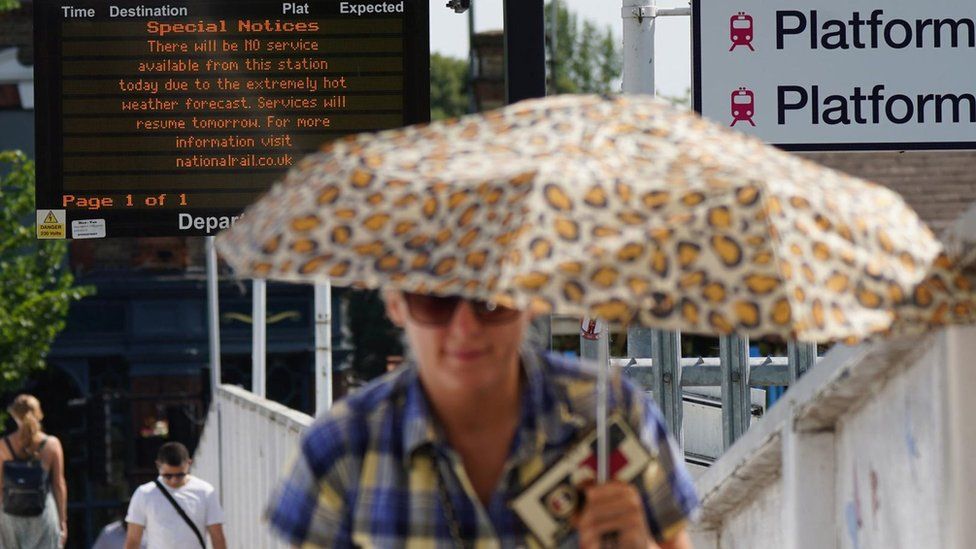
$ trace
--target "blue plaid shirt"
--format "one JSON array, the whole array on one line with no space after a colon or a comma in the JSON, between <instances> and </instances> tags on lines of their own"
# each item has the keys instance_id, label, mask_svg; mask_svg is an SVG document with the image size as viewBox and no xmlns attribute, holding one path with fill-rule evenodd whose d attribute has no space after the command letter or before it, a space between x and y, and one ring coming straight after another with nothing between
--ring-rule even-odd
<instances>
[{"instance_id":1,"label":"blue plaid shirt","mask_svg":"<svg viewBox=\"0 0 976 549\"><path fill-rule=\"evenodd\" d=\"M271 502L268 513L272 527L283 539L297 547L454 547L450 526L439 497L437 465L463 538L476 547L513 547L538 546L508 503L595 424L595 375L570 358L525 354L521 357L524 374L521 419L500 483L487 506L481 503L467 479L459 456L447 446L433 418L414 365L410 363L368 385L320 416L304 434L299 456ZM649 449L656 450L663 474L639 476L635 481L642 492L648 524L657 540L668 539L683 526L698 506L691 479L664 427L661 415L646 393L625 380L622 402L628 421ZM567 542L575 546L574 534Z\"/></svg>"}]
</instances>

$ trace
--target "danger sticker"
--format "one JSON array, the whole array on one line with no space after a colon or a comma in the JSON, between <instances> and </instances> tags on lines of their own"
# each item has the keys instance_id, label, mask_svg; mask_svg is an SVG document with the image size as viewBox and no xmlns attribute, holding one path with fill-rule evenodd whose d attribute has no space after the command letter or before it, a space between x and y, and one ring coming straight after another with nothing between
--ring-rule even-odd
<instances>
[{"instance_id":1,"label":"danger sticker","mask_svg":"<svg viewBox=\"0 0 976 549\"><path fill-rule=\"evenodd\" d=\"M66 239L66 214L64 209L50 209L46 210L36 210L37 222L37 239Z\"/></svg>"}]
</instances>

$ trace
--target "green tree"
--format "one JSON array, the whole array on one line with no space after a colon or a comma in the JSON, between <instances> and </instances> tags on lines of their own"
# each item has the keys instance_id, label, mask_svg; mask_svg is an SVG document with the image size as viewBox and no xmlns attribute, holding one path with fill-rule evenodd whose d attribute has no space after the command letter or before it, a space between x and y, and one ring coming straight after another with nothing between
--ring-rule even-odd
<instances>
[{"instance_id":1,"label":"green tree","mask_svg":"<svg viewBox=\"0 0 976 549\"><path fill-rule=\"evenodd\" d=\"M20 0L0 0L0 12L12 10L20 8Z\"/></svg>"},{"instance_id":2,"label":"green tree","mask_svg":"<svg viewBox=\"0 0 976 549\"><path fill-rule=\"evenodd\" d=\"M19 151L0 151L0 392L14 389L27 373L45 367L45 358L55 337L64 327L70 303L94 292L90 287L75 287L72 274L62 267L67 248L65 241L35 241L34 163Z\"/></svg>"},{"instance_id":3,"label":"green tree","mask_svg":"<svg viewBox=\"0 0 976 549\"><path fill-rule=\"evenodd\" d=\"M468 93L468 61L434 53L431 57L430 85L431 99L431 119L436 120L461 116L467 113L469 104Z\"/></svg>"},{"instance_id":4,"label":"green tree","mask_svg":"<svg viewBox=\"0 0 976 549\"><path fill-rule=\"evenodd\" d=\"M609 26L602 30L593 23L585 20L581 21L577 14L566 7L564 1L558 4L558 12L553 22L551 2L546 8L547 30L547 49L550 65L549 92L554 94L565 93L608 93L619 92L619 82L622 72L622 54L616 37ZM553 50L553 31L555 31L555 50Z\"/></svg>"}]
</instances>

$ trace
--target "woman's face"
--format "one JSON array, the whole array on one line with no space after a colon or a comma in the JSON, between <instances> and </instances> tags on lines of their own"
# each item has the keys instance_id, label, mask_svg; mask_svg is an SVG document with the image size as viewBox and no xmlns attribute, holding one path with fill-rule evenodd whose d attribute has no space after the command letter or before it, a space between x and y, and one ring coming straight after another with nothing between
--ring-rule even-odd
<instances>
[{"instance_id":1,"label":"woman's face","mask_svg":"<svg viewBox=\"0 0 976 549\"><path fill-rule=\"evenodd\" d=\"M424 382L450 391L478 392L495 390L518 377L519 351L530 317L529 313L520 312L500 322L485 322L476 315L471 303L461 300L446 323L439 325L418 322L412 314L404 297L400 292L389 292L386 299L388 315L394 323L405 329L412 350L418 362Z\"/></svg>"}]
</instances>

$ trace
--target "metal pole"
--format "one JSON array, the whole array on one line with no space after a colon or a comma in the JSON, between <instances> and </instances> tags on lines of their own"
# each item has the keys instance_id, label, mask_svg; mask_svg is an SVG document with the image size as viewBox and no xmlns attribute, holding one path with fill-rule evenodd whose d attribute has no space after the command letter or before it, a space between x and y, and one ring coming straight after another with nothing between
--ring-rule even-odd
<instances>
[{"instance_id":1,"label":"metal pole","mask_svg":"<svg viewBox=\"0 0 976 549\"><path fill-rule=\"evenodd\" d=\"M655 18L657 14L656 0L623 0L621 14L624 20L623 27L623 76L622 91L626 94L655 94L653 57L654 53Z\"/></svg>"},{"instance_id":2,"label":"metal pole","mask_svg":"<svg viewBox=\"0 0 976 549\"><path fill-rule=\"evenodd\" d=\"M681 341L679 332L652 330L651 337L654 397L665 418L668 429L671 433L680 447L683 448L683 393L682 388Z\"/></svg>"},{"instance_id":3,"label":"metal pole","mask_svg":"<svg viewBox=\"0 0 976 549\"><path fill-rule=\"evenodd\" d=\"M551 13L550 18L551 23L549 31L550 41L550 71L551 85L547 92L550 94L557 94L557 73L559 64L558 47L559 11L559 0L551 0Z\"/></svg>"},{"instance_id":4,"label":"metal pole","mask_svg":"<svg viewBox=\"0 0 976 549\"><path fill-rule=\"evenodd\" d=\"M596 324L595 329L586 337L587 323L585 319L581 332L581 355L584 360L592 361L597 369L596 406L597 453L597 481L604 484L608 478L608 443L607 430L609 385L608 380L609 358L609 325L603 320L595 319Z\"/></svg>"},{"instance_id":5,"label":"metal pole","mask_svg":"<svg viewBox=\"0 0 976 549\"><path fill-rule=\"evenodd\" d=\"M315 340L315 411L316 415L323 413L331 408L333 392L332 381L332 345L331 282L327 282L320 284L316 284L314 288Z\"/></svg>"},{"instance_id":6,"label":"metal pole","mask_svg":"<svg viewBox=\"0 0 976 549\"><path fill-rule=\"evenodd\" d=\"M623 73L622 92L632 94L655 94L654 56L655 22L657 17L668 16L691 16L691 8L658 8L655 0L623 0L621 12L623 20Z\"/></svg>"},{"instance_id":7,"label":"metal pole","mask_svg":"<svg viewBox=\"0 0 976 549\"><path fill-rule=\"evenodd\" d=\"M478 106L475 91L476 64L474 44L475 30L475 3L471 3L468 12L468 35L469 39L468 68L468 98L469 100L468 113L474 113L478 111Z\"/></svg>"},{"instance_id":8,"label":"metal pole","mask_svg":"<svg viewBox=\"0 0 976 549\"><path fill-rule=\"evenodd\" d=\"M506 65L506 103L512 103L525 99L545 96L546 89L545 72L545 39L544 6L543 0L504 0L505 61Z\"/></svg>"},{"instance_id":9,"label":"metal pole","mask_svg":"<svg viewBox=\"0 0 976 549\"><path fill-rule=\"evenodd\" d=\"M722 398L723 440L726 450L731 445L748 430L751 416L750 366L748 337L734 335L720 337L720 351L722 374L721 394Z\"/></svg>"},{"instance_id":10,"label":"metal pole","mask_svg":"<svg viewBox=\"0 0 976 549\"><path fill-rule=\"evenodd\" d=\"M623 74L622 91L626 94L656 94L654 56L656 17L664 15L689 15L690 9L659 9L655 0L622 0L621 15L623 19ZM680 332L654 330L652 333L654 396L665 417L669 430L683 448L682 424L683 414L682 369L680 359Z\"/></svg>"},{"instance_id":11,"label":"metal pole","mask_svg":"<svg viewBox=\"0 0 976 549\"><path fill-rule=\"evenodd\" d=\"M597 481L602 484L609 480L608 418L609 382L608 384L609 364L609 326L606 322L601 321L603 328L600 333L597 347L599 352L597 362L598 366L597 409L597 431L603 435L598 437L598 460Z\"/></svg>"},{"instance_id":12,"label":"metal pole","mask_svg":"<svg viewBox=\"0 0 976 549\"><path fill-rule=\"evenodd\" d=\"M223 469L222 452L222 422L221 411L217 395L221 380L219 312L218 277L217 266L217 255L214 242L215 236L206 236L205 242L207 277L208 319L211 380L211 400L217 415L217 432L218 476L217 483L221 501L223 501Z\"/></svg>"},{"instance_id":13,"label":"metal pole","mask_svg":"<svg viewBox=\"0 0 976 549\"><path fill-rule=\"evenodd\" d=\"M252 391L257 397L266 398L266 281L262 279L253 279L252 284Z\"/></svg>"},{"instance_id":14,"label":"metal pole","mask_svg":"<svg viewBox=\"0 0 976 549\"><path fill-rule=\"evenodd\" d=\"M815 364L817 356L817 346L813 343L801 343L791 339L788 343L788 363L790 379L790 385L794 385L804 373Z\"/></svg>"},{"instance_id":15,"label":"metal pole","mask_svg":"<svg viewBox=\"0 0 976 549\"><path fill-rule=\"evenodd\" d=\"M205 241L207 276L207 287L208 309L210 365L211 375L211 389L212 399L216 400L216 392L221 382L220 343L219 314L218 291L217 258L213 236L206 236Z\"/></svg>"}]
</instances>

